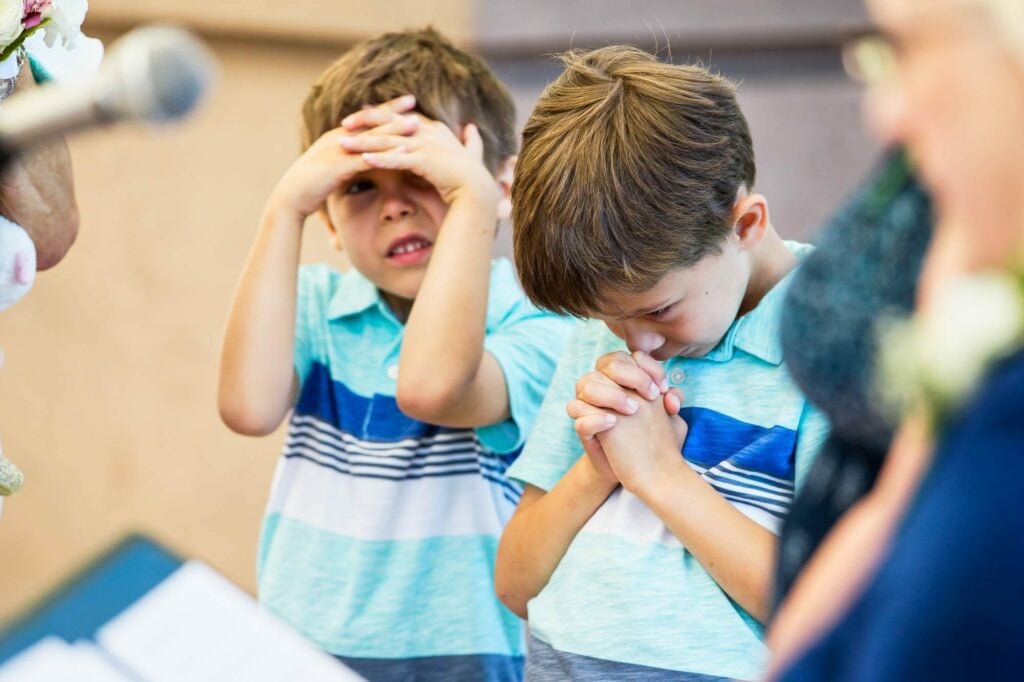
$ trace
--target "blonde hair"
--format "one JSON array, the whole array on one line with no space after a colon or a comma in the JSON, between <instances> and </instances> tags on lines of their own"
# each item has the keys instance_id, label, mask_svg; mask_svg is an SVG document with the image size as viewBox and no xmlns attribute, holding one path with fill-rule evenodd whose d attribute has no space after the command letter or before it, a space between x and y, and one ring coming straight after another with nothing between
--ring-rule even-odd
<instances>
[{"instance_id":1,"label":"blonde hair","mask_svg":"<svg viewBox=\"0 0 1024 682\"><path fill-rule=\"evenodd\" d=\"M306 149L320 136L339 125L342 118L368 105L376 105L405 94L414 94L417 100L416 110L428 118L441 121L457 132L468 122L476 125L483 140L485 165L493 174L501 163L516 153L515 106L510 93L482 59L457 48L433 27L380 34L358 43L325 70L311 89L303 105L302 150Z\"/></svg>"}]
</instances>

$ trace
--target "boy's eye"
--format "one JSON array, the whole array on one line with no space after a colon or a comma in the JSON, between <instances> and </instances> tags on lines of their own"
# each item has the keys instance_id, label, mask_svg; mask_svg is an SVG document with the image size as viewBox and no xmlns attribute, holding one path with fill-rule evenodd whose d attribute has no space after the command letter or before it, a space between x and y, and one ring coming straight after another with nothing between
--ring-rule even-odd
<instances>
[{"instance_id":1,"label":"boy's eye","mask_svg":"<svg viewBox=\"0 0 1024 682\"><path fill-rule=\"evenodd\" d=\"M647 316L657 319L659 319L665 316L673 310L676 304L671 304L666 306L650 312Z\"/></svg>"},{"instance_id":2,"label":"boy's eye","mask_svg":"<svg viewBox=\"0 0 1024 682\"><path fill-rule=\"evenodd\" d=\"M345 194L354 195L373 189L374 186L372 182L368 180L358 180L349 184L345 189Z\"/></svg>"},{"instance_id":3,"label":"boy's eye","mask_svg":"<svg viewBox=\"0 0 1024 682\"><path fill-rule=\"evenodd\" d=\"M429 189L433 187L430 182L421 176L411 172L406 174L406 182L411 186L418 189Z\"/></svg>"}]
</instances>

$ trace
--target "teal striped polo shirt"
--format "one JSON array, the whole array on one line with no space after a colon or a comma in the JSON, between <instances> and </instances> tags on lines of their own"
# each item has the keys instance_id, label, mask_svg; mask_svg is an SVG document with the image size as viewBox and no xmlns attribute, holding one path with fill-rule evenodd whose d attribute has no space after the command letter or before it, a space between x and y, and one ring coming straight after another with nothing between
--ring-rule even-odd
<instances>
[{"instance_id":1,"label":"teal striped polo shirt","mask_svg":"<svg viewBox=\"0 0 1024 682\"><path fill-rule=\"evenodd\" d=\"M577 535L545 588L528 605L531 637L526 679L634 679L630 677L708 680L723 678L756 679L766 658L761 626L732 601L646 504L620 486ZM764 296L758 307L735 321L717 347L701 358L673 358L665 363L669 383L684 388L685 401L680 413L690 428L681 454L723 497L754 521L777 534L797 488L826 436L827 422L803 397L783 366L778 319L792 272ZM508 476L549 491L583 453L571 421L564 412L578 378L592 370L598 357L627 347L599 321L581 322L563 353L533 433ZM812 247L786 243L800 258Z\"/></svg>"},{"instance_id":2,"label":"teal striped polo shirt","mask_svg":"<svg viewBox=\"0 0 1024 682\"><path fill-rule=\"evenodd\" d=\"M498 539L519 498L521 487L505 476L531 427L572 322L537 310L526 301L507 259L492 264L485 345L501 366L508 386L511 418L501 423L473 430L444 428L414 420L401 413L394 398L403 329L372 283L355 270L342 274L323 265L302 267L299 276L295 365L302 386L276 473L262 531L259 555L259 598L262 603L360 673L372 680L439 679L516 680L522 675L523 633L522 623L496 599L492 578ZM439 333L459 334L438 319Z\"/></svg>"}]
</instances>

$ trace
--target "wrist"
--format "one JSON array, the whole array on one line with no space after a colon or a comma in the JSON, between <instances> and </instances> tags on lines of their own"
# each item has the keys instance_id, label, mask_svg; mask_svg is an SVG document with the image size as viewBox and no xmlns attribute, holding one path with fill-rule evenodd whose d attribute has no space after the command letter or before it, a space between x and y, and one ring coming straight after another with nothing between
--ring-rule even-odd
<instances>
[{"instance_id":1,"label":"wrist","mask_svg":"<svg viewBox=\"0 0 1024 682\"><path fill-rule=\"evenodd\" d=\"M634 478L627 486L624 481L624 486L647 503L649 507L656 508L667 502L680 499L680 492L700 477L686 462L684 458L677 453L673 453L673 457L666 456L642 475Z\"/></svg>"},{"instance_id":2,"label":"wrist","mask_svg":"<svg viewBox=\"0 0 1024 682\"><path fill-rule=\"evenodd\" d=\"M606 497L619 485L619 481L614 477L614 473L607 471L603 471L595 465L589 455L585 454L577 462L580 484L586 489L598 492Z\"/></svg>"},{"instance_id":3,"label":"wrist","mask_svg":"<svg viewBox=\"0 0 1024 682\"><path fill-rule=\"evenodd\" d=\"M298 209L285 200L275 195L272 195L266 205L263 216L265 224L280 225L301 229L308 215L308 214Z\"/></svg>"},{"instance_id":4,"label":"wrist","mask_svg":"<svg viewBox=\"0 0 1024 682\"><path fill-rule=\"evenodd\" d=\"M500 197L497 185L490 176L472 179L458 187L448 196L449 211L457 206L496 215Z\"/></svg>"}]
</instances>

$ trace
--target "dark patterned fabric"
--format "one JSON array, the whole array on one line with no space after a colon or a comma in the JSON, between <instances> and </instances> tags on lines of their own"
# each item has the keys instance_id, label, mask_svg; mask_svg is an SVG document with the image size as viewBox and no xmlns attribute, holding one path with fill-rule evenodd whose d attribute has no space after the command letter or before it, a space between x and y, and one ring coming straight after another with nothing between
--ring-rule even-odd
<instances>
[{"instance_id":1,"label":"dark patterned fabric","mask_svg":"<svg viewBox=\"0 0 1024 682\"><path fill-rule=\"evenodd\" d=\"M785 363L808 398L828 415L833 430L811 470L783 528L776 577L776 605L780 602L828 530L874 483L893 434L893 426L885 416L873 391L874 371L877 350L875 324L884 313L905 314L912 308L918 275L931 233L931 209L928 197L913 178L904 155L896 151L885 158L876 172L827 225L819 237L817 251L805 260L789 291L781 326Z\"/></svg>"}]
</instances>

